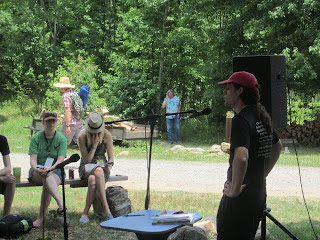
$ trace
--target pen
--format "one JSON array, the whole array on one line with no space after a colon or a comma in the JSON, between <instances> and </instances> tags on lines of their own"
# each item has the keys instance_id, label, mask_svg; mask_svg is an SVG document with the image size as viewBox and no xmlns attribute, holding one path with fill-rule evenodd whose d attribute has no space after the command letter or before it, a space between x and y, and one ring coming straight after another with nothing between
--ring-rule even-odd
<instances>
[{"instance_id":1,"label":"pen","mask_svg":"<svg viewBox=\"0 0 320 240\"><path fill-rule=\"evenodd\" d=\"M144 216L144 214L128 214L124 215L125 217L136 216Z\"/></svg>"}]
</instances>

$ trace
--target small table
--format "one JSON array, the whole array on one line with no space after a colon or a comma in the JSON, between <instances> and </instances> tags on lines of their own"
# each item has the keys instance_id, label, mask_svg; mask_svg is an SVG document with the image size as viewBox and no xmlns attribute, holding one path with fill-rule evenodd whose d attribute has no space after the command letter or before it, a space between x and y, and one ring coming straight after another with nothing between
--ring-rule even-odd
<instances>
[{"instance_id":1,"label":"small table","mask_svg":"<svg viewBox=\"0 0 320 240\"><path fill-rule=\"evenodd\" d=\"M134 232L139 240L166 240L170 234L174 232L178 228L183 226L183 224L158 224L152 225L153 218L162 211L159 210L142 210L130 214L102 222L100 225L103 228L109 228L117 230L121 230L125 231ZM195 214L194 219L195 222L203 218L200 214ZM167 213L172 213L176 211L170 211Z\"/></svg>"}]
</instances>

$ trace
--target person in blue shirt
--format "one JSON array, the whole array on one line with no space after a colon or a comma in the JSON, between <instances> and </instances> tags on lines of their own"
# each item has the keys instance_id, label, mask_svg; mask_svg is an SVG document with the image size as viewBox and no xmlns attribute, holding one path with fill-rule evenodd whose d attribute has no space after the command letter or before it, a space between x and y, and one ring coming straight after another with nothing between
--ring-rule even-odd
<instances>
[{"instance_id":1,"label":"person in blue shirt","mask_svg":"<svg viewBox=\"0 0 320 240\"><path fill-rule=\"evenodd\" d=\"M169 89L166 94L166 96L162 104L162 108L166 108L166 113L179 113L181 110L181 104L180 99L176 96L175 95L173 90ZM173 144L173 127L175 130L176 143L180 143L180 118L179 114L176 115L172 115L166 116L166 120L168 136L169 138L170 144Z\"/></svg>"}]
</instances>

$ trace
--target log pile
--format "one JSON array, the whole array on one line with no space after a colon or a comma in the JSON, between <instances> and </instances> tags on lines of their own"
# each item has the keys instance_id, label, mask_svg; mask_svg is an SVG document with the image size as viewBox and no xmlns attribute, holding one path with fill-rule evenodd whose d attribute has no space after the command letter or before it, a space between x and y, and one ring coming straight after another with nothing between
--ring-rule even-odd
<instances>
[{"instance_id":1,"label":"log pile","mask_svg":"<svg viewBox=\"0 0 320 240\"><path fill-rule=\"evenodd\" d=\"M122 121L124 122L118 122L112 123L112 126L118 127L122 127L126 129L126 131L134 131L138 129L138 126L133 123L126 121ZM104 115L104 118L108 120L106 121L115 121L120 120L120 118L116 116L112 115Z\"/></svg>"},{"instance_id":2,"label":"log pile","mask_svg":"<svg viewBox=\"0 0 320 240\"><path fill-rule=\"evenodd\" d=\"M307 145L311 146L316 147L320 146L320 119L318 116L318 119L313 121L305 121L303 125L299 124L297 124L294 122L284 128L280 129L277 129L277 132L280 138L292 138L297 139L298 143L303 145Z\"/></svg>"},{"instance_id":3,"label":"log pile","mask_svg":"<svg viewBox=\"0 0 320 240\"><path fill-rule=\"evenodd\" d=\"M133 123L124 121L125 122L117 122L111 125L114 125L112 126L122 127L126 128L127 131L135 131L138 127L135 125Z\"/></svg>"},{"instance_id":4,"label":"log pile","mask_svg":"<svg viewBox=\"0 0 320 240\"><path fill-rule=\"evenodd\" d=\"M128 131L133 131L138 130L138 126L130 122L125 121L123 122L116 122L111 125L117 127L122 127L126 129ZM110 112L105 108L96 108L96 111L101 113L100 114L104 117L105 120L110 121L116 121L120 120L119 116L111 115L107 114Z\"/></svg>"}]
</instances>

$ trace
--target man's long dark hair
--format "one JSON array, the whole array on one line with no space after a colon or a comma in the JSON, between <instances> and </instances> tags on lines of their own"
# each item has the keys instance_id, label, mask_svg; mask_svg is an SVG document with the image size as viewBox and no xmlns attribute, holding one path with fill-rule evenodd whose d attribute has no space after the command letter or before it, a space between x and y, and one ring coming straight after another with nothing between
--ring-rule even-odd
<instances>
[{"instance_id":1,"label":"man's long dark hair","mask_svg":"<svg viewBox=\"0 0 320 240\"><path fill-rule=\"evenodd\" d=\"M243 89L243 93L239 96L243 103L249 106L251 106L256 107L258 116L264 125L266 129L267 132L270 133L272 132L272 123L271 118L269 114L266 110L264 106L260 103L260 96L259 92L255 91L254 89L250 88L237 84L233 83L235 89L239 89L241 86Z\"/></svg>"}]
</instances>

